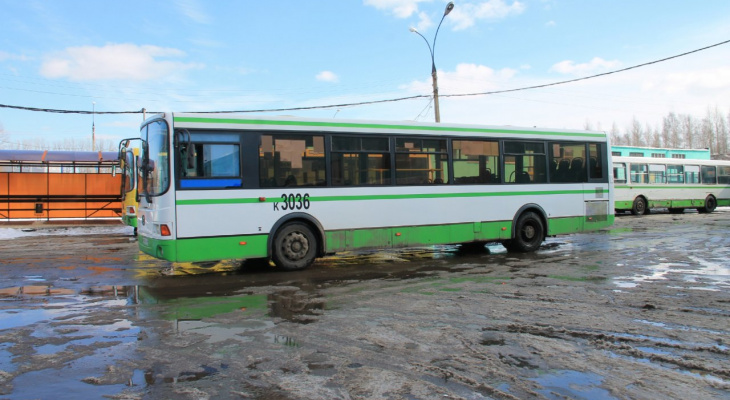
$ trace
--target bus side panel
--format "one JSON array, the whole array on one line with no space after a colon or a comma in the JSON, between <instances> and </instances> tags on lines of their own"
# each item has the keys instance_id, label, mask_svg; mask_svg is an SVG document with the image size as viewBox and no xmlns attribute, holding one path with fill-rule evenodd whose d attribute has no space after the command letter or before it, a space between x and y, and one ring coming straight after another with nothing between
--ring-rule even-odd
<instances>
[{"instance_id":1,"label":"bus side panel","mask_svg":"<svg viewBox=\"0 0 730 400\"><path fill-rule=\"evenodd\" d=\"M242 236L215 238L183 239L176 240L176 261L194 261L226 259L264 258L268 256L267 251L267 243L268 239L267 235L251 235L247 236Z\"/></svg>"}]
</instances>

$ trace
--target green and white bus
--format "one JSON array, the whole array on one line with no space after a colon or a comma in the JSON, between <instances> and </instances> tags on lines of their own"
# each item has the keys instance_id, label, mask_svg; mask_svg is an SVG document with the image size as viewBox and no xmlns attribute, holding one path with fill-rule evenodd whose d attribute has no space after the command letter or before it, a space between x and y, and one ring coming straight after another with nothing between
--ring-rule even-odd
<instances>
[{"instance_id":1,"label":"green and white bus","mask_svg":"<svg viewBox=\"0 0 730 400\"><path fill-rule=\"evenodd\" d=\"M143 252L165 260L195 262L228 259L271 259L280 268L291 270L306 268L318 257L340 251L446 244L478 244L501 242L509 251L530 252L538 249L546 236L595 230L612 225L614 218L609 145L606 133L447 124L238 116L227 114L165 113L148 118L141 126L140 197L138 213L139 246Z\"/></svg>"},{"instance_id":2,"label":"green and white bus","mask_svg":"<svg viewBox=\"0 0 730 400\"><path fill-rule=\"evenodd\" d=\"M713 212L717 206L730 206L730 162L696 159L654 158L643 157L613 157L613 176L615 187L615 210L620 213L628 211L635 215L642 215L649 212L650 208L668 208L671 213L682 213L686 209L696 209L703 214Z\"/></svg>"}]
</instances>

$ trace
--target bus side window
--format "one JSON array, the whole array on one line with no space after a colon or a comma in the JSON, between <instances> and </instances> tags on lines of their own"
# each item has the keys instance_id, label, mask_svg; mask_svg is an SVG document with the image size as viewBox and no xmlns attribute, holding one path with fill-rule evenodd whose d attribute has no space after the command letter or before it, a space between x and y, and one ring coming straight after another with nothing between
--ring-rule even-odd
<instances>
[{"instance_id":1,"label":"bus side window","mask_svg":"<svg viewBox=\"0 0 730 400\"><path fill-rule=\"evenodd\" d=\"M504 170L507 183L543 183L547 182L545 142L529 142L509 141L504 143Z\"/></svg>"},{"instance_id":2,"label":"bus side window","mask_svg":"<svg viewBox=\"0 0 730 400\"><path fill-rule=\"evenodd\" d=\"M679 165L667 165L667 175L668 183L684 183L684 171L683 166Z\"/></svg>"},{"instance_id":3,"label":"bus side window","mask_svg":"<svg viewBox=\"0 0 730 400\"><path fill-rule=\"evenodd\" d=\"M378 185L389 185L391 181L391 169L390 142L387 137L366 137L344 136L332 136L330 164L333 186L355 186Z\"/></svg>"},{"instance_id":4,"label":"bus side window","mask_svg":"<svg viewBox=\"0 0 730 400\"><path fill-rule=\"evenodd\" d=\"M625 183L627 182L626 173L626 164L622 163L614 163L613 166L613 171L614 183Z\"/></svg>"},{"instance_id":5,"label":"bus side window","mask_svg":"<svg viewBox=\"0 0 730 400\"><path fill-rule=\"evenodd\" d=\"M475 140L455 140L452 141L452 152L454 176L455 183L460 184L484 184L499 183L500 176L499 169L499 145L498 141Z\"/></svg>"},{"instance_id":6,"label":"bus side window","mask_svg":"<svg viewBox=\"0 0 730 400\"><path fill-rule=\"evenodd\" d=\"M180 189L207 189L238 188L242 187L241 159L239 135L220 133L191 133L189 142L183 143L180 153L181 174Z\"/></svg>"},{"instance_id":7,"label":"bus side window","mask_svg":"<svg viewBox=\"0 0 730 400\"><path fill-rule=\"evenodd\" d=\"M589 144L589 179L596 179L605 181L606 177L603 167L603 162L601 156L603 153L603 144Z\"/></svg>"},{"instance_id":8,"label":"bus side window","mask_svg":"<svg viewBox=\"0 0 730 400\"><path fill-rule=\"evenodd\" d=\"M719 166L718 169L718 183L721 184L730 184L730 166Z\"/></svg>"},{"instance_id":9,"label":"bus side window","mask_svg":"<svg viewBox=\"0 0 730 400\"><path fill-rule=\"evenodd\" d=\"M699 175L700 170L699 166L695 165L688 165L686 166L685 167L685 182L688 184L695 184L700 183L700 173Z\"/></svg>"},{"instance_id":10,"label":"bus side window","mask_svg":"<svg viewBox=\"0 0 730 400\"><path fill-rule=\"evenodd\" d=\"M261 187L287 187L320 186L326 185L324 137L311 135L262 135L259 151L259 178Z\"/></svg>"},{"instance_id":11,"label":"bus side window","mask_svg":"<svg viewBox=\"0 0 730 400\"><path fill-rule=\"evenodd\" d=\"M630 173L631 183L648 183L648 164L631 164L631 169Z\"/></svg>"},{"instance_id":12,"label":"bus side window","mask_svg":"<svg viewBox=\"0 0 730 400\"><path fill-rule=\"evenodd\" d=\"M448 162L447 143L445 139L396 138L395 171L396 169L396 184L403 185L442 184L448 183L449 172L448 171Z\"/></svg>"},{"instance_id":13,"label":"bus side window","mask_svg":"<svg viewBox=\"0 0 730 400\"><path fill-rule=\"evenodd\" d=\"M715 184L717 183L716 176L716 168L713 166L701 166L701 171L702 183L707 184Z\"/></svg>"}]
</instances>

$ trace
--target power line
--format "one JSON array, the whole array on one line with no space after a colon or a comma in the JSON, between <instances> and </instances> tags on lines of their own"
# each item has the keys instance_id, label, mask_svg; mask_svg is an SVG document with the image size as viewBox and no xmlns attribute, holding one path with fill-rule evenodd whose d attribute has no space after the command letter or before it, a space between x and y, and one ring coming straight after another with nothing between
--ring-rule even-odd
<instances>
[{"instance_id":1,"label":"power line","mask_svg":"<svg viewBox=\"0 0 730 400\"><path fill-rule=\"evenodd\" d=\"M146 112L143 108L138 111L98 111L76 110L51 109L45 108L28 107L0 104L0 108L5 108L21 110L39 112L55 113L70 114L138 114Z\"/></svg>"},{"instance_id":2,"label":"power line","mask_svg":"<svg viewBox=\"0 0 730 400\"><path fill-rule=\"evenodd\" d=\"M456 97L471 96L495 94L535 89L559 85L605 76L622 72L674 59L698 52L712 48L729 43L730 43L730 39L722 42L673 56L617 70L607 72L585 77L562 81L547 84L537 85L519 88L485 92L463 94L441 95L441 97Z\"/></svg>"},{"instance_id":3,"label":"power line","mask_svg":"<svg viewBox=\"0 0 730 400\"><path fill-rule=\"evenodd\" d=\"M695 53L730 43L730 39L718 43L676 55L616 70L584 77L544 84L511 89L471 93L439 95L442 97L465 97L489 95L529 90L536 89L582 81L619 73L642 67L659 63L686 56ZM328 109L342 107L349 107L387 103L426 98L431 98L431 95L415 95L410 96L388 99L326 105L268 109L230 110L208 111L193 111L199 113L241 113L297 111L321 109ZM18 106L0 104L0 108L5 108L39 112L70 114L138 114L146 112L154 114L157 111L148 111L144 109L137 111L99 111L54 109Z\"/></svg>"}]
</instances>

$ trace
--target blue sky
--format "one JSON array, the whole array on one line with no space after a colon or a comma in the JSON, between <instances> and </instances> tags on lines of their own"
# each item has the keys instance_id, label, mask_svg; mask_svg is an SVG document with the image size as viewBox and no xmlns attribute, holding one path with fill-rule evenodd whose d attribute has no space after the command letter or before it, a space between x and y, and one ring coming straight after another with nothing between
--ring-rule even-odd
<instances>
[{"instance_id":1,"label":"blue sky","mask_svg":"<svg viewBox=\"0 0 730 400\"><path fill-rule=\"evenodd\" d=\"M426 42L408 29L414 26L431 42L448 1L434 0L388 0L232 1L173 0L108 2L73 0L0 0L3 22L0 26L0 105L72 110L123 111L144 109L160 111L262 110L363 102L431 94L431 61ZM435 60L438 71L442 122L582 129L588 123L595 129L628 128L633 118L657 126L668 112L687 113L702 118L710 107L730 113L730 43L669 61L595 79L541 89L485 96L449 97L444 95L510 89L554 82L608 72L690 51L730 39L730 2L725 0L683 1L473 0L455 2L455 9L444 19L436 43ZM141 115L95 115L51 114L0 108L0 138L6 146L21 142L49 143L67 140L77 143L90 142L92 118L98 140L111 142L137 135ZM403 121L433 121L433 107L428 97L399 102L315 110L260 113L256 115L293 115L309 117Z\"/></svg>"}]
</instances>

